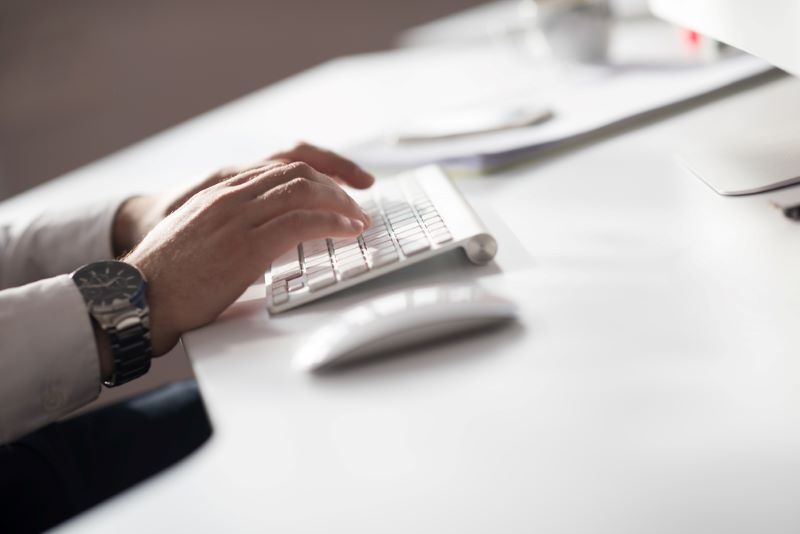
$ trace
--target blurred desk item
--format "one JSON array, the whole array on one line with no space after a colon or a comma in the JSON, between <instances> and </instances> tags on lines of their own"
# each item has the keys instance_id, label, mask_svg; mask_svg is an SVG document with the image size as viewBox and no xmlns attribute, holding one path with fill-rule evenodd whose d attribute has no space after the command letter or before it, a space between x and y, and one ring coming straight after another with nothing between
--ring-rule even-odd
<instances>
[{"instance_id":1,"label":"blurred desk item","mask_svg":"<svg viewBox=\"0 0 800 534\"><path fill-rule=\"evenodd\" d=\"M603 134L586 143L489 176L464 177L455 182L496 237L500 246L495 263L476 269L454 254L272 319L267 316L263 288L254 285L216 323L183 336L214 428L212 439L192 457L59 529L83 534L115 532L294 532L403 533L664 533L710 531L734 534L763 531L798 532L800 521L794 496L800 489L800 405L797 312L800 307L800 255L796 224L776 215L763 196L720 198L676 165L672 154L705 138L709 128L739 124L734 110L762 105L779 111L795 105L800 80L781 78L619 135ZM104 195L161 188L173 177L189 178L204 169L258 158L298 136L338 149L377 127L382 101L365 97L359 85L382 60L344 59L318 67L197 118L0 205L2 216L26 215L36 209ZM374 295L444 282L475 281L512 296L520 307L520 326L357 368L329 377L310 377L292 369L292 358L309 333L343 308ZM413 108L425 94L411 91L404 105Z\"/></svg>"},{"instance_id":2,"label":"blurred desk item","mask_svg":"<svg viewBox=\"0 0 800 534\"><path fill-rule=\"evenodd\" d=\"M554 58L569 62L580 63L605 63L608 59L613 23L609 0L528 0L536 11L533 21L542 33Z\"/></svg>"},{"instance_id":3,"label":"blurred desk item","mask_svg":"<svg viewBox=\"0 0 800 534\"><path fill-rule=\"evenodd\" d=\"M768 197L769 203L780 211L789 219L793 221L800 221L800 184L793 187L787 187L771 193Z\"/></svg>"},{"instance_id":4,"label":"blurred desk item","mask_svg":"<svg viewBox=\"0 0 800 534\"><path fill-rule=\"evenodd\" d=\"M684 165L720 195L745 195L765 192L800 183L800 111L800 106L791 106L769 123L761 118L742 118L742 124L748 127L725 132L717 128L709 128L708 138L678 156Z\"/></svg>"},{"instance_id":5,"label":"blurred desk item","mask_svg":"<svg viewBox=\"0 0 800 534\"><path fill-rule=\"evenodd\" d=\"M553 112L548 108L533 102L526 105L499 105L495 103L482 106L476 106L432 114L424 114L409 122L393 135L396 143L414 143L444 140L528 127L540 124L553 118Z\"/></svg>"},{"instance_id":6,"label":"blurred desk item","mask_svg":"<svg viewBox=\"0 0 800 534\"><path fill-rule=\"evenodd\" d=\"M800 128L798 120L799 105L789 105L777 113L771 107L772 120L767 122L759 118L741 123L759 123L760 128L737 127L732 131L711 128L706 142L681 155L685 165L717 192L724 195L745 195L776 189L800 182ZM706 0L702 2L691 0L651 0L653 10L664 18L748 51L800 77L800 4L795 0Z\"/></svg>"},{"instance_id":7,"label":"blurred desk item","mask_svg":"<svg viewBox=\"0 0 800 534\"><path fill-rule=\"evenodd\" d=\"M607 63L590 65L556 63L543 50L524 50L519 43L509 40L418 46L395 51L351 58L340 66L340 73L365 100L380 102L372 137L367 136L347 150L348 154L366 165L391 169L437 162L456 170L478 171L502 167L563 143L577 140L635 119L643 115L671 107L771 71L771 67L763 60L732 52L711 63L691 55L677 30L668 24L651 19L620 22L615 25ZM511 107L539 106L552 108L554 119L532 125L474 135L407 144L394 144L395 134L426 117L468 115L472 109L487 109L493 105L499 110ZM435 27L429 27L425 35L432 39ZM453 129L443 123L442 130Z\"/></svg>"}]
</instances>

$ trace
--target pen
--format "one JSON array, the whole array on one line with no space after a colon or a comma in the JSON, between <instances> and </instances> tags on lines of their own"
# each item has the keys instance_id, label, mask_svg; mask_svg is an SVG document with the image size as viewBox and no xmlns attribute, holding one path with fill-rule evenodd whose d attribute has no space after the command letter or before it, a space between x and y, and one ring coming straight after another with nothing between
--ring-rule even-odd
<instances>
[{"instance_id":1,"label":"pen","mask_svg":"<svg viewBox=\"0 0 800 534\"><path fill-rule=\"evenodd\" d=\"M800 205L796 205L787 207L782 210L785 217L794 221L800 221Z\"/></svg>"}]
</instances>

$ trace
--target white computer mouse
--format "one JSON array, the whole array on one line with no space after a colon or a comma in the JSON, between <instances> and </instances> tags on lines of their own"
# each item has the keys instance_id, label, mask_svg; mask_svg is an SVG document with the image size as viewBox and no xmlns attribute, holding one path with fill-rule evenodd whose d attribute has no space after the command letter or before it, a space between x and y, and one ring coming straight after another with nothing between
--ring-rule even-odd
<instances>
[{"instance_id":1,"label":"white computer mouse","mask_svg":"<svg viewBox=\"0 0 800 534\"><path fill-rule=\"evenodd\" d=\"M467 331L471 331L513 319L517 316L517 306L507 299L492 294L477 286L470 285L425 287L390 293L346 309L329 323L316 330L301 347L294 359L295 366L306 371L318 371L362 359L389 353Z\"/></svg>"}]
</instances>

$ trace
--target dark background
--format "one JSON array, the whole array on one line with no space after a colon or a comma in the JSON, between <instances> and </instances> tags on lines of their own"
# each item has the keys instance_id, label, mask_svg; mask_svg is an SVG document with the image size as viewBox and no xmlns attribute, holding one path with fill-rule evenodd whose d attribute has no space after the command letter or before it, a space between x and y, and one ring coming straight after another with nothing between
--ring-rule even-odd
<instances>
[{"instance_id":1,"label":"dark background","mask_svg":"<svg viewBox=\"0 0 800 534\"><path fill-rule=\"evenodd\" d=\"M476 4L481 0L327 1L247 0L0 0L0 200L61 174L207 110L336 56L389 48L402 30Z\"/></svg>"}]
</instances>

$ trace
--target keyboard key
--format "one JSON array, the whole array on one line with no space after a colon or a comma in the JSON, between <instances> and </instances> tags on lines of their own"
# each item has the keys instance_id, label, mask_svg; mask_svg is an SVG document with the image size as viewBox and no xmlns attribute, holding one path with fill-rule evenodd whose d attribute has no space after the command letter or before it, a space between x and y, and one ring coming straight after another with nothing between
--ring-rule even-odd
<instances>
[{"instance_id":1,"label":"keyboard key","mask_svg":"<svg viewBox=\"0 0 800 534\"><path fill-rule=\"evenodd\" d=\"M441 222L442 220L441 216L436 213L432 213L430 214L426 214L421 217L423 222L427 224L437 222Z\"/></svg>"},{"instance_id":2,"label":"keyboard key","mask_svg":"<svg viewBox=\"0 0 800 534\"><path fill-rule=\"evenodd\" d=\"M288 301L289 296L287 290L287 285L285 281L279 281L277 282L273 282L271 286L272 292L272 299L274 304L280 304L284 302Z\"/></svg>"},{"instance_id":3,"label":"keyboard key","mask_svg":"<svg viewBox=\"0 0 800 534\"><path fill-rule=\"evenodd\" d=\"M327 240L323 239L316 240L305 242L302 245L304 257L306 257L322 252L327 252L328 249Z\"/></svg>"},{"instance_id":4,"label":"keyboard key","mask_svg":"<svg viewBox=\"0 0 800 534\"><path fill-rule=\"evenodd\" d=\"M430 234L441 232L449 232L449 230L446 225L442 222L443 223L438 223L431 225L426 226L426 228Z\"/></svg>"},{"instance_id":5,"label":"keyboard key","mask_svg":"<svg viewBox=\"0 0 800 534\"><path fill-rule=\"evenodd\" d=\"M417 241L428 242L428 238L424 233L420 232L419 234L410 234L402 236L398 236L398 245L402 248L411 244L412 243Z\"/></svg>"},{"instance_id":6,"label":"keyboard key","mask_svg":"<svg viewBox=\"0 0 800 534\"><path fill-rule=\"evenodd\" d=\"M339 264L338 268L340 279L345 280L351 278L368 270L368 267L362 256L358 261L347 261Z\"/></svg>"},{"instance_id":7,"label":"keyboard key","mask_svg":"<svg viewBox=\"0 0 800 534\"><path fill-rule=\"evenodd\" d=\"M390 199L384 201L382 205L383 211L388 214L388 213L393 212L400 210L404 210L409 208L408 203L404 200Z\"/></svg>"},{"instance_id":8,"label":"keyboard key","mask_svg":"<svg viewBox=\"0 0 800 534\"><path fill-rule=\"evenodd\" d=\"M429 249L430 245L427 239L419 239L411 241L400 242L401 249L406 256L411 256Z\"/></svg>"},{"instance_id":9,"label":"keyboard key","mask_svg":"<svg viewBox=\"0 0 800 534\"><path fill-rule=\"evenodd\" d=\"M411 233L422 233L422 228L419 224L415 222L414 224L410 224L404 225L394 229L394 235L397 236L405 235Z\"/></svg>"},{"instance_id":10,"label":"keyboard key","mask_svg":"<svg viewBox=\"0 0 800 534\"><path fill-rule=\"evenodd\" d=\"M339 254L336 255L336 262L342 263L351 261L360 260L359 261L363 259L363 255L360 249L356 249Z\"/></svg>"},{"instance_id":11,"label":"keyboard key","mask_svg":"<svg viewBox=\"0 0 800 534\"><path fill-rule=\"evenodd\" d=\"M336 277L332 268L314 271L309 274L307 272L307 278L309 291L315 291L331 285L336 282Z\"/></svg>"},{"instance_id":12,"label":"keyboard key","mask_svg":"<svg viewBox=\"0 0 800 534\"><path fill-rule=\"evenodd\" d=\"M304 283L302 277L298 277L288 281L287 286L289 292L293 292L301 289L304 287Z\"/></svg>"},{"instance_id":13,"label":"keyboard key","mask_svg":"<svg viewBox=\"0 0 800 534\"><path fill-rule=\"evenodd\" d=\"M387 210L386 211L386 218L390 220L392 219L396 219L399 217L404 217L409 214L413 214L414 212L408 204L403 205L405 206L401 206Z\"/></svg>"},{"instance_id":14,"label":"keyboard key","mask_svg":"<svg viewBox=\"0 0 800 534\"><path fill-rule=\"evenodd\" d=\"M365 243L365 254L370 251L377 250L387 250L391 251L396 249L396 246L394 242L390 240L377 243Z\"/></svg>"},{"instance_id":15,"label":"keyboard key","mask_svg":"<svg viewBox=\"0 0 800 534\"><path fill-rule=\"evenodd\" d=\"M305 261L305 263L307 270L312 267L322 266L323 267L332 268L332 263L330 257L326 255L327 256L314 258L315 259Z\"/></svg>"},{"instance_id":16,"label":"keyboard key","mask_svg":"<svg viewBox=\"0 0 800 534\"><path fill-rule=\"evenodd\" d=\"M362 239L368 239L366 238L376 237L388 234L389 230L386 226L382 226L370 231L368 231L362 234Z\"/></svg>"},{"instance_id":17,"label":"keyboard key","mask_svg":"<svg viewBox=\"0 0 800 534\"><path fill-rule=\"evenodd\" d=\"M361 264L365 263L364 255L359 252L358 254L350 254L336 257L336 264L340 267L344 265L355 264Z\"/></svg>"},{"instance_id":18,"label":"keyboard key","mask_svg":"<svg viewBox=\"0 0 800 534\"><path fill-rule=\"evenodd\" d=\"M383 243L391 243L393 238L388 234L383 234L383 235L371 237L368 237L364 239L365 244L369 246L376 245Z\"/></svg>"},{"instance_id":19,"label":"keyboard key","mask_svg":"<svg viewBox=\"0 0 800 534\"><path fill-rule=\"evenodd\" d=\"M304 253L304 261L306 262L330 257L327 249L321 251L312 253Z\"/></svg>"},{"instance_id":20,"label":"keyboard key","mask_svg":"<svg viewBox=\"0 0 800 534\"><path fill-rule=\"evenodd\" d=\"M409 215L404 217L400 219L395 219L390 221L390 225L392 229L396 230L398 227L409 224L418 223L418 220L414 214L410 213Z\"/></svg>"},{"instance_id":21,"label":"keyboard key","mask_svg":"<svg viewBox=\"0 0 800 534\"><path fill-rule=\"evenodd\" d=\"M357 239L353 238L339 238L332 240L333 250L335 251L339 249L353 244L357 245L358 243Z\"/></svg>"},{"instance_id":22,"label":"keyboard key","mask_svg":"<svg viewBox=\"0 0 800 534\"><path fill-rule=\"evenodd\" d=\"M365 254L375 250L395 250L396 247L395 244L388 236L386 241L374 243L365 243Z\"/></svg>"},{"instance_id":23,"label":"keyboard key","mask_svg":"<svg viewBox=\"0 0 800 534\"><path fill-rule=\"evenodd\" d=\"M424 237L424 232L421 226L417 226L415 227L406 229L400 232L395 233L395 235L399 241L407 240L414 237Z\"/></svg>"},{"instance_id":24,"label":"keyboard key","mask_svg":"<svg viewBox=\"0 0 800 534\"><path fill-rule=\"evenodd\" d=\"M365 232L361 233L361 238L377 235L388 232L388 223L379 222L381 223L371 225Z\"/></svg>"},{"instance_id":25,"label":"keyboard key","mask_svg":"<svg viewBox=\"0 0 800 534\"><path fill-rule=\"evenodd\" d=\"M373 225L363 233L363 236L370 236L387 232L386 225L382 222L373 224Z\"/></svg>"},{"instance_id":26,"label":"keyboard key","mask_svg":"<svg viewBox=\"0 0 800 534\"><path fill-rule=\"evenodd\" d=\"M431 233L441 230L447 230L447 228L445 224L441 221L439 222L438 222L426 225L426 229Z\"/></svg>"},{"instance_id":27,"label":"keyboard key","mask_svg":"<svg viewBox=\"0 0 800 534\"><path fill-rule=\"evenodd\" d=\"M271 287L273 291L284 290L286 289L287 284L285 280L279 280L277 281L273 281L271 285Z\"/></svg>"},{"instance_id":28,"label":"keyboard key","mask_svg":"<svg viewBox=\"0 0 800 534\"><path fill-rule=\"evenodd\" d=\"M336 249L333 255L337 259L354 254L360 254L360 244L356 244L352 246L343 247L345 248Z\"/></svg>"},{"instance_id":29,"label":"keyboard key","mask_svg":"<svg viewBox=\"0 0 800 534\"><path fill-rule=\"evenodd\" d=\"M369 253L370 260L373 268L376 268L393 263L399 260L399 255L394 249L386 251L387 250L374 250Z\"/></svg>"},{"instance_id":30,"label":"keyboard key","mask_svg":"<svg viewBox=\"0 0 800 534\"><path fill-rule=\"evenodd\" d=\"M300 276L301 272L300 263L299 265L297 248L294 248L278 257L272 264L270 271L273 281L278 280L292 278Z\"/></svg>"},{"instance_id":31,"label":"keyboard key","mask_svg":"<svg viewBox=\"0 0 800 534\"><path fill-rule=\"evenodd\" d=\"M445 229L440 231L436 233L431 233L431 240L436 244L442 244L452 240L452 236L449 231Z\"/></svg>"},{"instance_id":32,"label":"keyboard key","mask_svg":"<svg viewBox=\"0 0 800 534\"><path fill-rule=\"evenodd\" d=\"M412 223L417 222L417 220L414 214L410 212L410 214L402 218L392 219L390 221L390 225L393 230L395 230L399 227L403 225Z\"/></svg>"},{"instance_id":33,"label":"keyboard key","mask_svg":"<svg viewBox=\"0 0 800 534\"><path fill-rule=\"evenodd\" d=\"M367 251L379 250L386 251L392 251L396 248L394 243L391 239L387 239L389 240L377 243L370 243L366 244Z\"/></svg>"},{"instance_id":34,"label":"keyboard key","mask_svg":"<svg viewBox=\"0 0 800 534\"><path fill-rule=\"evenodd\" d=\"M405 202L400 203L394 203L390 205L384 207L384 211L387 217L391 218L391 217L403 214L409 212L413 211L410 205Z\"/></svg>"}]
</instances>

